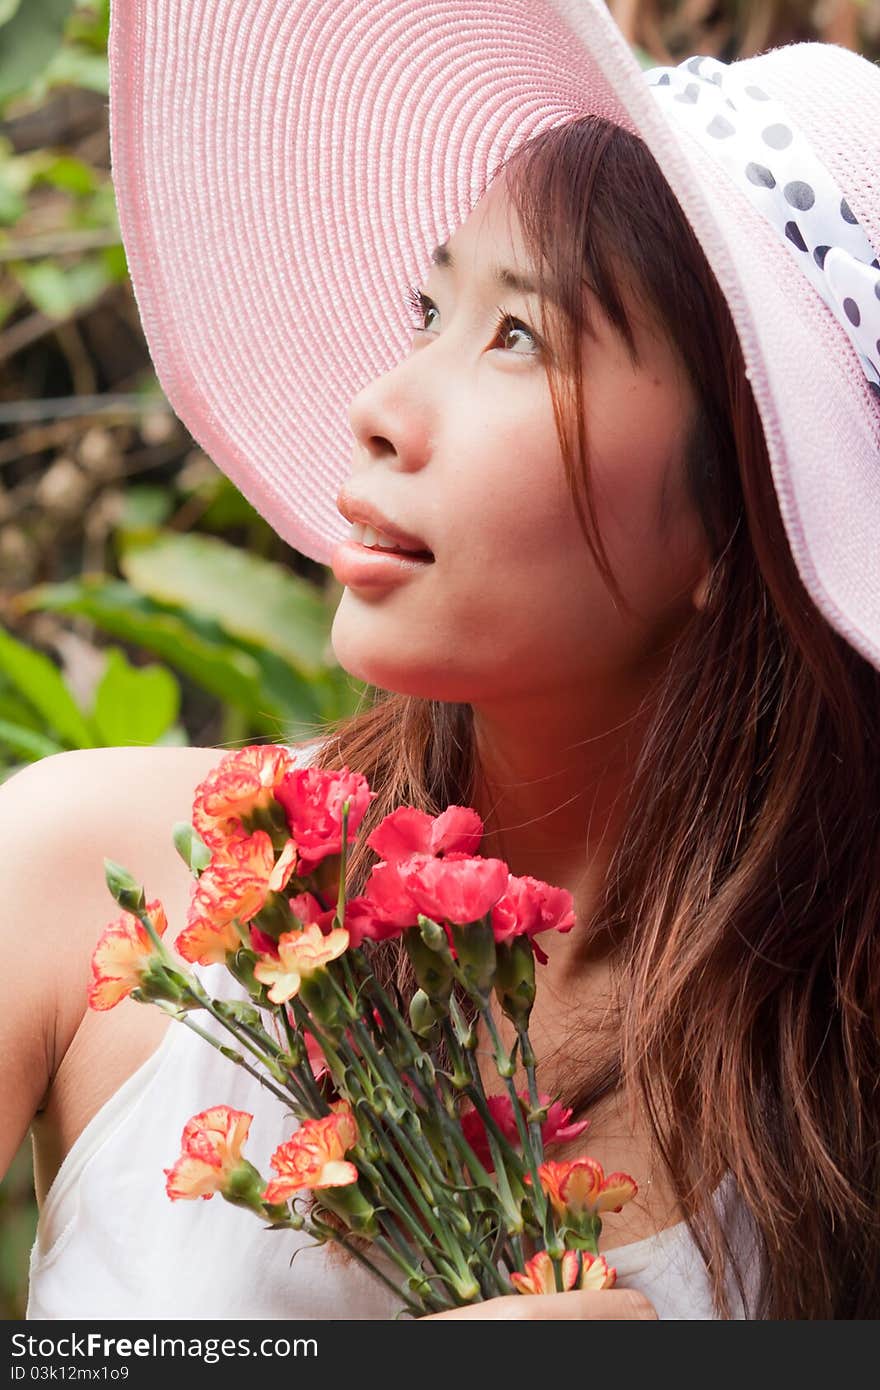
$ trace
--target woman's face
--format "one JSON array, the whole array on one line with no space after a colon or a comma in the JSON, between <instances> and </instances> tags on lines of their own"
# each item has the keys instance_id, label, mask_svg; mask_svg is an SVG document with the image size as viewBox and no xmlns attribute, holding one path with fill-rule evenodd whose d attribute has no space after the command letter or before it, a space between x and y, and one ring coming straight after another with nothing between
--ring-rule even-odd
<instances>
[{"instance_id":1,"label":"woman's face","mask_svg":"<svg viewBox=\"0 0 880 1390\"><path fill-rule=\"evenodd\" d=\"M641 366L636 366L595 300L592 310L598 336L584 336L584 397L598 524L615 574L639 617L620 612L587 546L567 486L539 341L540 317L535 294L506 288L492 279L496 265L528 276L532 271L502 180L498 179L447 243L453 266L434 265L420 289L431 300L407 357L358 393L349 410L355 440L352 472L339 496L370 502L404 531L423 539L436 558L387 587L344 587L330 637L338 660L352 675L385 689L427 698L478 704L512 696L535 696L593 680L630 679L693 611L691 594L705 568L702 530L684 495L681 458L695 397L673 349L652 333L636 302L633 315ZM499 307L527 327L495 326Z\"/></svg>"}]
</instances>

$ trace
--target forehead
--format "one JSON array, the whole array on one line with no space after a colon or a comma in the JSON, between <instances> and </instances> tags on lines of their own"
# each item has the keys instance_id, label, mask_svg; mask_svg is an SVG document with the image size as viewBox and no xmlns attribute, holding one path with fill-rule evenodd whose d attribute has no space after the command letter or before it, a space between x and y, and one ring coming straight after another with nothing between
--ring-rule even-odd
<instances>
[{"instance_id":1,"label":"forehead","mask_svg":"<svg viewBox=\"0 0 880 1390\"><path fill-rule=\"evenodd\" d=\"M459 267L466 273L482 270L488 265L493 278L496 270L506 268L523 277L532 278L533 266L526 245L515 204L509 196L503 176L499 176L473 208L465 220L432 253L432 263L444 267Z\"/></svg>"}]
</instances>

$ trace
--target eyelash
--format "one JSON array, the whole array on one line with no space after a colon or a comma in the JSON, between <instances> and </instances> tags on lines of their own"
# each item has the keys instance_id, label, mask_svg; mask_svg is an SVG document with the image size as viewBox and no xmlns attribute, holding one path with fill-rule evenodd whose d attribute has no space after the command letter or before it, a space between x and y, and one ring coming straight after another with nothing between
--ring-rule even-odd
<instances>
[{"instance_id":1,"label":"eyelash","mask_svg":"<svg viewBox=\"0 0 880 1390\"><path fill-rule=\"evenodd\" d=\"M541 339L527 324L503 310L500 306L496 306L497 314L494 329L496 335L505 329L523 332L530 338L537 350L536 355L541 352L543 344ZM416 317L421 320L413 325L415 331L429 331L424 328L424 318L428 308L438 309L436 304L413 284L406 288L406 299L408 305Z\"/></svg>"}]
</instances>

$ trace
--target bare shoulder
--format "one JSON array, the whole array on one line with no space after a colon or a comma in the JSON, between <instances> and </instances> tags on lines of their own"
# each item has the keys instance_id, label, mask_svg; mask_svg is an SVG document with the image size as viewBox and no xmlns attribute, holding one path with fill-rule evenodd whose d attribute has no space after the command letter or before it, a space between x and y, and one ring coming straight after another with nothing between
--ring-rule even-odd
<instances>
[{"instance_id":1,"label":"bare shoulder","mask_svg":"<svg viewBox=\"0 0 880 1390\"><path fill-rule=\"evenodd\" d=\"M0 785L0 872L6 908L0 920L4 957L16 967L4 970L0 1008L0 1047L8 1062L2 1097L5 1115L12 1119L0 1144L0 1172L4 1169L35 1116L38 1190L45 1188L68 1148L94 1113L159 1044L169 1021L156 1010L127 1000L105 1014L95 1014L86 1007L90 957L102 928L119 912L104 882L104 857L119 861L143 883L148 896L162 899L172 924L183 923L193 880L171 843L173 822L190 818L194 788L224 754L218 748L149 746L78 750L54 755L26 768Z\"/></svg>"}]
</instances>

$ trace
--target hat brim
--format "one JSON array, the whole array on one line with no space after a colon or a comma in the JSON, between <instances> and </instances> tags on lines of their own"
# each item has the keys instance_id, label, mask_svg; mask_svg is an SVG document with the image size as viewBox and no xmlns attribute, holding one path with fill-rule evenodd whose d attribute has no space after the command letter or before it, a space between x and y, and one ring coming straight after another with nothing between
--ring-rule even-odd
<instances>
[{"instance_id":1,"label":"hat brim","mask_svg":"<svg viewBox=\"0 0 880 1390\"><path fill-rule=\"evenodd\" d=\"M692 138L671 127L603 0L435 0L421 6L397 0L120 0L112 6L109 54L112 176L134 293L157 376L174 410L207 453L289 545L323 564L349 530L335 503L354 456L348 405L367 382L391 369L412 346L404 288L428 275L431 249L465 221L499 160L539 130L594 112L639 135L657 160L698 238L729 304L762 420L783 519L801 577L826 618L880 667L880 586L874 581L880 508L880 416L848 340L775 231ZM810 61L867 63L844 49L819 44L790 46L752 60L763 84L786 101L797 89L794 49L829 50Z\"/></svg>"}]
</instances>

